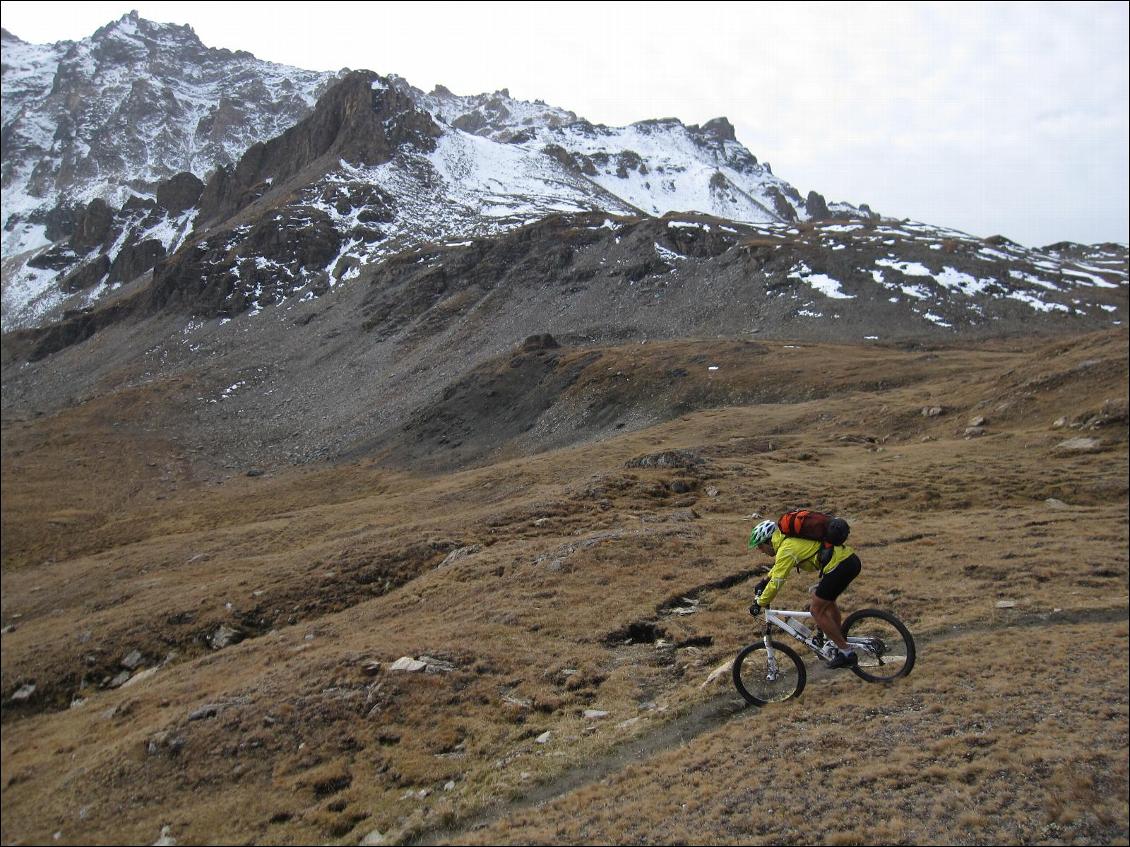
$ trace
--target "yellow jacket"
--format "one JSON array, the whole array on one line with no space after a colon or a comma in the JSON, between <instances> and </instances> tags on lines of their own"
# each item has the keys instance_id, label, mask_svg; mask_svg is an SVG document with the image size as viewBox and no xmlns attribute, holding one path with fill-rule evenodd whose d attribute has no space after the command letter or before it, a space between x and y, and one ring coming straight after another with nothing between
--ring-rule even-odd
<instances>
[{"instance_id":1,"label":"yellow jacket","mask_svg":"<svg viewBox=\"0 0 1130 847\"><path fill-rule=\"evenodd\" d=\"M786 536L778 529L770 540L775 553L774 564L769 574L769 582L760 595L759 603L763 608L767 608L794 569L810 572L818 572L822 575L831 572L843 561L855 552L846 545L833 548L833 555L827 566L821 569L817 561L817 556L822 546L821 542Z\"/></svg>"}]
</instances>

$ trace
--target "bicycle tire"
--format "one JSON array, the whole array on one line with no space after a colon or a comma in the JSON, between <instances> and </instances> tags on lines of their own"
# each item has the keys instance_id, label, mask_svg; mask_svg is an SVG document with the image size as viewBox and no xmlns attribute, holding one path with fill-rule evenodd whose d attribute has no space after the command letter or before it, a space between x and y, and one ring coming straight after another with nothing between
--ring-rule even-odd
<instances>
[{"instance_id":1,"label":"bicycle tire","mask_svg":"<svg viewBox=\"0 0 1130 847\"><path fill-rule=\"evenodd\" d=\"M733 664L733 681L738 691L749 704L761 706L774 702L782 702L800 694L805 687L807 675L804 661L788 646L775 641L771 641L777 663L779 676L773 680L768 679L768 669L767 654L756 655L758 651L765 651L766 646L763 641L745 647L736 657Z\"/></svg>"},{"instance_id":2,"label":"bicycle tire","mask_svg":"<svg viewBox=\"0 0 1130 847\"><path fill-rule=\"evenodd\" d=\"M871 637L877 639L877 650L871 651L857 645L856 650L859 662L850 669L859 677L869 682L889 683L896 679L907 676L913 668L916 660L916 649L913 637L908 629L895 615L880 609L861 609L852 613L844 620L842 628L845 638Z\"/></svg>"}]
</instances>

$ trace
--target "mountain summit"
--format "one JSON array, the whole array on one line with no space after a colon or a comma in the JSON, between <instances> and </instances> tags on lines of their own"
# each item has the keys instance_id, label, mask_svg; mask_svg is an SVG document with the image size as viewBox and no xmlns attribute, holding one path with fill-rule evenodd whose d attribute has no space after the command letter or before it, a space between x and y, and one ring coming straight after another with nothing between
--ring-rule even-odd
<instances>
[{"instance_id":1,"label":"mountain summit","mask_svg":"<svg viewBox=\"0 0 1130 847\"><path fill-rule=\"evenodd\" d=\"M551 214L599 211L621 216L697 211L744 223L785 223L818 218L866 219L873 214L866 206L827 202L814 191L805 198L739 143L727 118L689 126L674 118L644 121L618 129L594 124L546 103L515 100L505 91L462 97L441 86L427 94L398 77L362 72L332 76L259 61L247 53L205 48L190 27L153 23L131 13L77 42L32 46L5 31L3 60L4 316L6 328L47 324L68 310L93 308L109 294L231 217L246 221L270 207L278 220L313 216L317 259L332 248L329 265L293 267L271 290L326 284L419 243L496 235Z\"/></svg>"},{"instance_id":2,"label":"mountain summit","mask_svg":"<svg viewBox=\"0 0 1130 847\"><path fill-rule=\"evenodd\" d=\"M248 53L205 47L190 27L150 22L133 11L82 40L43 45L28 44L5 30L2 35L3 149L2 180L4 197L3 252L5 257L63 238L74 224L76 208L97 198L119 208L134 196L152 196L156 185L183 170L203 179L218 166L234 164L253 143L277 136L307 114L336 76L260 61Z\"/></svg>"}]
</instances>

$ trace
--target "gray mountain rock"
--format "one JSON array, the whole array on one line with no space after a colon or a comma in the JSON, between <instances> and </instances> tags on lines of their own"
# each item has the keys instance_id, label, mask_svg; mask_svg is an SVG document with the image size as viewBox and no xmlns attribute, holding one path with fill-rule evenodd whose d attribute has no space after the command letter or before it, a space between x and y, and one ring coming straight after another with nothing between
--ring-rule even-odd
<instances>
[{"instance_id":1,"label":"gray mountain rock","mask_svg":"<svg viewBox=\"0 0 1130 847\"><path fill-rule=\"evenodd\" d=\"M668 416L684 401L628 391L614 405L573 410L565 423L546 417L566 391L598 364L600 345L692 338L782 338L912 345L1005 335L1101 330L1126 321L1127 253L1119 245L1054 245L1043 250L874 214L867 208L802 195L737 142L729 122L719 118L699 128L668 117L617 128L598 126L544 103L514 100L507 91L462 98L441 87L426 95L399 78L361 71L344 74L308 113L204 175L179 165L119 201L115 190L52 208L38 225L58 238L4 261L4 406L50 409L119 384L123 362L145 361L146 379L192 373L191 414L164 422L188 441L223 452L225 465L243 467L373 453L452 466L477 460L503 440L525 450L571 443L578 433L611 432ZM36 78L27 62L5 80L5 121L9 91L30 91ZM132 61L136 46L108 45L103 64ZM155 26L128 17L117 23L143 35ZM235 107L219 103L213 124Z\"/></svg>"},{"instance_id":2,"label":"gray mountain rock","mask_svg":"<svg viewBox=\"0 0 1130 847\"><path fill-rule=\"evenodd\" d=\"M86 205L98 197L118 209L133 195L152 196L155 186L182 171L203 179L220 165L233 165L252 144L275 137L310 112L318 96L333 82L334 74L310 72L257 60L249 54L205 47L189 27L150 22L133 12L79 41L42 45L27 44L7 31L3 31L3 148L2 181L4 196L3 250L5 257L69 234L63 209Z\"/></svg>"}]
</instances>

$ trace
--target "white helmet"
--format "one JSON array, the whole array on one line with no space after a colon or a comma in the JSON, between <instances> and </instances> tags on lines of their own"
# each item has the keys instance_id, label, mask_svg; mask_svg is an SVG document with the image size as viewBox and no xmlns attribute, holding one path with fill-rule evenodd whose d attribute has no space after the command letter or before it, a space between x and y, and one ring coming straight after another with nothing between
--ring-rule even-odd
<instances>
[{"instance_id":1,"label":"white helmet","mask_svg":"<svg viewBox=\"0 0 1130 847\"><path fill-rule=\"evenodd\" d=\"M755 526L751 534L749 544L750 547L756 547L770 540L777 530L777 524L771 520L765 520Z\"/></svg>"}]
</instances>

